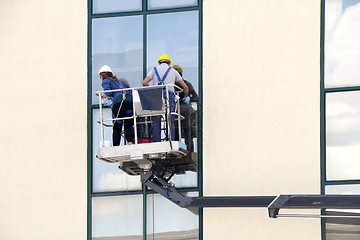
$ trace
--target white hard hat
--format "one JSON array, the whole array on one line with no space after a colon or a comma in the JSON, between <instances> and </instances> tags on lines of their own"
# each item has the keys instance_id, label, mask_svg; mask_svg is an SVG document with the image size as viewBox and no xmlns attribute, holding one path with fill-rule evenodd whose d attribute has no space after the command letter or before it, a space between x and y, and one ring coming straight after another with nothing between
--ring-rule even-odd
<instances>
[{"instance_id":1,"label":"white hard hat","mask_svg":"<svg viewBox=\"0 0 360 240\"><path fill-rule=\"evenodd\" d=\"M99 74L103 72L111 72L112 74L112 72L111 68L107 65L103 65L100 69L98 73Z\"/></svg>"}]
</instances>

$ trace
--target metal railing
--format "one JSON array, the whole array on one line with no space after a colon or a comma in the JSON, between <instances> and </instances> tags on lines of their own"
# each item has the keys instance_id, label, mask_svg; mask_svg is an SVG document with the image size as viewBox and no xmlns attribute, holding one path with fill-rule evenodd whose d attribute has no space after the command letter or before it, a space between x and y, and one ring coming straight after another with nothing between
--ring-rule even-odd
<instances>
[{"instance_id":1,"label":"metal railing","mask_svg":"<svg viewBox=\"0 0 360 240\"><path fill-rule=\"evenodd\" d=\"M166 90L166 97L162 96L162 101L166 100L164 106L165 110L165 114L154 113L146 114L146 116L158 116L165 115L166 119L167 138L171 144L171 128L176 126L171 126L170 122L170 116L174 114L177 118L176 121L178 126L179 138L179 142L181 139L181 122L184 118L180 113L180 100L179 93L183 91L181 88L173 84L169 84L167 85L163 85L143 87L129 88L118 89L114 90L100 91L95 92L95 95L98 96L99 104L99 109L100 113L99 120L97 121L100 125L100 146L105 148L104 141L105 143L104 134L104 126L108 127L111 126L104 123L111 122L119 120L124 120L133 119L134 123L134 139L136 146L138 143L138 137L137 124L145 124L149 122L138 122L136 117L141 117L144 115L136 115L136 108L134 98L132 102L133 106L133 115L130 117L117 117L109 119L104 119L103 112L104 114L103 99L109 98L105 93L116 92L121 92L130 91L133 97L135 91L143 89L156 88L161 88ZM177 90L174 91L175 99L175 107L174 111L171 111L171 106L169 92L171 88Z\"/></svg>"}]
</instances>

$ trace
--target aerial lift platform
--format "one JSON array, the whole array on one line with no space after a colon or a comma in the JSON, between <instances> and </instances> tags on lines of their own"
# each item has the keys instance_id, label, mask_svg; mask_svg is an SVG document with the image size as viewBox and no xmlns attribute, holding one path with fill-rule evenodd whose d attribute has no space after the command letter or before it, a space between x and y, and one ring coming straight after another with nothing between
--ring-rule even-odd
<instances>
[{"instance_id":1,"label":"aerial lift platform","mask_svg":"<svg viewBox=\"0 0 360 240\"><path fill-rule=\"evenodd\" d=\"M184 174L188 171L197 171L197 161L196 154L192 154L181 140L181 120L185 119L180 114L180 100L178 94L181 89L176 90L175 104L176 106L174 111L170 111L169 92L169 87L178 88L174 85L167 85L142 88L131 88L107 91L100 91L95 94L99 96L100 116L101 138L100 145L97 156L100 160L113 163L118 161L121 170L130 175L139 175L142 183L180 207L187 208L220 207L264 207L268 208L268 213L270 218L285 217L313 217L360 218L360 216L346 215L337 216L327 215L291 214L279 214L280 209L360 209L360 195L290 195L268 196L232 196L228 197L224 196L214 197L190 197L178 192L174 184L170 181L173 176L177 174ZM115 91L131 91L133 96L133 117L104 119L103 114L102 102L106 97L105 93ZM109 126L106 122L130 119L134 121L135 140L134 144L123 145L119 146L110 146L110 141L104 141L104 127ZM158 114L163 116L162 126L165 131L163 135L164 141L158 142L151 142L141 143L138 138L138 126L150 123L137 120L146 117L157 116ZM170 126L170 116L175 114L179 139L175 141L170 139L170 128L176 126ZM146 106L145 102L151 101L150 97L155 98L158 103L157 107ZM157 91L162 94L155 97L153 93Z\"/></svg>"},{"instance_id":2,"label":"aerial lift platform","mask_svg":"<svg viewBox=\"0 0 360 240\"><path fill-rule=\"evenodd\" d=\"M106 92L123 91L131 91L133 96L133 117L104 119L102 104L100 105L100 117L99 121L101 129L101 141L97 156L101 160L112 163L117 162L120 164L119 168L129 175L140 175L142 171L152 171L159 176L164 177L171 177L176 174L185 174L186 171L197 171L196 167L197 159L196 154L187 151L187 146L180 139L175 141L170 138L171 133L169 129L175 126L170 126L170 118L173 114L176 118L175 124L177 125L178 135L181 136L181 120L185 118L180 115L180 99L175 96L175 107L174 111L170 111L169 92L169 87L178 88L177 97L180 89L175 85L168 85L164 86L158 86L142 88L131 88L98 92L96 93L99 97L99 102L101 103L104 97ZM104 141L104 127L112 125L106 124L115 120L124 120L131 119L134 121L135 143L117 146L110 146L110 141ZM147 139L139 138L139 128L145 125L151 124L151 120L143 120L147 117L157 116L159 115L163 116L162 126L166 133L162 136L164 140L160 142L152 142ZM155 100L155 104L150 102ZM163 97L164 91L166 95Z\"/></svg>"}]
</instances>

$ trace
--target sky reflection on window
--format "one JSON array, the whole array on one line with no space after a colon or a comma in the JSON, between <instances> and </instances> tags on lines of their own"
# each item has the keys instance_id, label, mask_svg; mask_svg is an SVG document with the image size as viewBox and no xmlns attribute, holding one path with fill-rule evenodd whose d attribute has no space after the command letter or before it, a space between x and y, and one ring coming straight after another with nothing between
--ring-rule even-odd
<instances>
[{"instance_id":1,"label":"sky reflection on window","mask_svg":"<svg viewBox=\"0 0 360 240\"><path fill-rule=\"evenodd\" d=\"M325 87L335 87L360 85L360 5L360 0L327 0L325 7Z\"/></svg>"},{"instance_id":2,"label":"sky reflection on window","mask_svg":"<svg viewBox=\"0 0 360 240\"><path fill-rule=\"evenodd\" d=\"M356 91L354 92L328 93L326 97L326 158L327 180L333 180L360 179L360 163L359 159L360 151L360 91Z\"/></svg>"}]
</instances>

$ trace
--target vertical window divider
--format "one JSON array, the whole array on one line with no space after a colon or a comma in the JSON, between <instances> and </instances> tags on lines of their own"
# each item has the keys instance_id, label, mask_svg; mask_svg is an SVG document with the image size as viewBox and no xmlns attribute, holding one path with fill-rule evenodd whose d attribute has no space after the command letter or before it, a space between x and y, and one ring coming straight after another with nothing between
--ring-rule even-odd
<instances>
[{"instance_id":1,"label":"vertical window divider","mask_svg":"<svg viewBox=\"0 0 360 240\"><path fill-rule=\"evenodd\" d=\"M87 98L87 239L90 240L92 239L92 178L92 150L93 152L92 145L92 100L91 91L88 90ZM87 55L88 53L87 60L87 78L88 89L92 86L91 69L92 63L91 65L92 43L92 0L87 0L88 8L88 38Z\"/></svg>"},{"instance_id":2,"label":"vertical window divider","mask_svg":"<svg viewBox=\"0 0 360 240\"><path fill-rule=\"evenodd\" d=\"M202 46L203 38L203 23L202 18L203 20L202 10L203 2L202 0L198 0L199 11L199 29L198 42L199 40L198 47L199 45L198 51L199 51L198 55L199 67L198 65L199 77L199 86L198 90L199 94L198 115L198 132L197 136L199 136L197 140L198 142L198 170L197 174L198 180L197 186L198 188L200 198L203 196L203 164L202 166L203 160L203 137L202 133L203 129L203 110L202 112L203 106L203 80L202 76L203 72L203 60L202 62L203 50ZM203 238L203 208L199 208L198 212L199 216L199 239L202 240Z\"/></svg>"},{"instance_id":3,"label":"vertical window divider","mask_svg":"<svg viewBox=\"0 0 360 240\"><path fill-rule=\"evenodd\" d=\"M146 73L147 65L147 11L147 0L143 0L142 10L143 14L143 80L146 76L147 72Z\"/></svg>"},{"instance_id":4,"label":"vertical window divider","mask_svg":"<svg viewBox=\"0 0 360 240\"><path fill-rule=\"evenodd\" d=\"M142 2L143 22L143 79L144 79L146 75L147 57L147 13L146 15L147 7L147 0L143 0ZM146 187L143 183L142 185L143 189L143 240L147 240L147 191Z\"/></svg>"},{"instance_id":5,"label":"vertical window divider","mask_svg":"<svg viewBox=\"0 0 360 240\"><path fill-rule=\"evenodd\" d=\"M146 240L147 238L147 198L146 187L143 183L142 185L143 191L143 240Z\"/></svg>"},{"instance_id":6,"label":"vertical window divider","mask_svg":"<svg viewBox=\"0 0 360 240\"><path fill-rule=\"evenodd\" d=\"M325 138L326 140L325 131L326 131L325 126L325 100L324 81L325 83L324 74L324 70L325 48L324 50L325 44L325 0L321 0L320 31L320 158L321 170L320 174L321 186L321 194L325 194L326 169L325 155L326 149ZM326 221L323 217L321 220L321 236L322 240L326 240ZM325 210L321 209L321 215L325 215Z\"/></svg>"}]
</instances>

